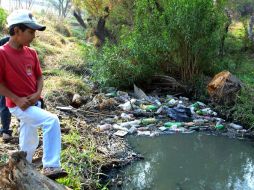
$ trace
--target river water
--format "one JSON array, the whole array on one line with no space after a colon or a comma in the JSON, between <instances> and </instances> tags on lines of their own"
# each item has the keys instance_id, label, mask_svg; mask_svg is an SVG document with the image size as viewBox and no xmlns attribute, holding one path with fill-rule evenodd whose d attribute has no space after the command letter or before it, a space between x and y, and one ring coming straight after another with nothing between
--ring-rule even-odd
<instances>
[{"instance_id":1,"label":"river water","mask_svg":"<svg viewBox=\"0 0 254 190\"><path fill-rule=\"evenodd\" d=\"M131 137L128 139L131 146L145 157L146 160L135 162L123 170L124 178L122 187L115 187L111 189L117 190L121 189L126 190L254 190L254 147L252 142L241 141L224 137L212 136L198 133L196 134L180 134L156 137L152 138L148 137Z\"/></svg>"}]
</instances>

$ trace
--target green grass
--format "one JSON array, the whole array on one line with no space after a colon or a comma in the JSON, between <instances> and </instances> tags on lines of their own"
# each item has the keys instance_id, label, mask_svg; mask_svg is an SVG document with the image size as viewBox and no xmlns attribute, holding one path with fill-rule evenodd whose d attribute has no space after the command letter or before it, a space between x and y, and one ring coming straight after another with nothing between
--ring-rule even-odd
<instances>
[{"instance_id":1,"label":"green grass","mask_svg":"<svg viewBox=\"0 0 254 190\"><path fill-rule=\"evenodd\" d=\"M254 112L253 114L254 106L253 96L254 82L254 53L251 47L245 48L246 44L245 31L243 25L238 22L234 22L231 27L227 39L226 37L225 45L226 53L224 57L221 61L221 66L229 71L240 79L244 85L244 87L239 94L237 98L236 104L231 108L226 107L221 111L228 112L232 115L235 122L239 122L246 127L250 127L254 126ZM247 43L248 46L251 43Z\"/></svg>"}]
</instances>

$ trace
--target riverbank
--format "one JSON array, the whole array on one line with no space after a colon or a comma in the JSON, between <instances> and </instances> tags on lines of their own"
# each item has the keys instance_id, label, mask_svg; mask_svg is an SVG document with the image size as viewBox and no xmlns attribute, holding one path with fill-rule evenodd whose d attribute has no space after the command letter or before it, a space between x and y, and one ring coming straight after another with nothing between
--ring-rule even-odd
<instances>
[{"instance_id":1,"label":"riverbank","mask_svg":"<svg viewBox=\"0 0 254 190\"><path fill-rule=\"evenodd\" d=\"M47 108L46 109L58 115L61 121L63 145L62 158L63 167L69 173L68 177L57 181L73 189L106 189L112 183L121 186L121 179L117 179L118 169L127 165L136 160L143 159L143 155L136 154L126 141L126 137L131 136L135 138L139 138L139 136L147 136L150 138L161 135L171 135L177 133L201 133L227 136L231 138L249 139L253 139L253 132L247 128L238 128L219 116L224 114L230 110L221 111L216 114L212 107L201 102L192 101L185 97L177 97L170 94L148 94L144 99L135 96L133 91L128 92L120 91L114 88L100 89L92 82L91 77L92 72L87 62L87 52L89 49L84 40L84 35L85 31L78 27L76 23L58 20L53 17L46 18L42 16L41 21L48 26L46 31L39 34L33 46L38 52L45 78L45 85L43 93ZM0 151L0 163L6 163L10 151L18 150L17 138L18 136L18 122L13 118L12 126L14 139L7 143L1 142ZM40 171L41 165L42 148L40 142L40 147L36 153L34 162ZM241 79L248 84L252 85L252 72L247 75L239 73ZM187 119L186 121L176 121L171 117L173 112L180 113L181 117ZM246 106L251 109L251 104L249 100L243 102L243 106L239 115L244 116ZM248 65L252 64L253 58L248 56ZM108 175L117 167L115 175ZM245 70L242 73L250 68L246 66ZM178 105L180 105L180 111L177 109ZM251 126L251 120L247 121ZM234 61L234 56L230 57Z\"/></svg>"}]
</instances>

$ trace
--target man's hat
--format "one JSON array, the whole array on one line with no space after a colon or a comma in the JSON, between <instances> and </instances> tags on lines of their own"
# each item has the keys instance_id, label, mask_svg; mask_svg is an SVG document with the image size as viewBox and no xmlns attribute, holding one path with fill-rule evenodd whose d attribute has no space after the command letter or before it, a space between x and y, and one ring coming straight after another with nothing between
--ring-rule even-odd
<instances>
[{"instance_id":1,"label":"man's hat","mask_svg":"<svg viewBox=\"0 0 254 190\"><path fill-rule=\"evenodd\" d=\"M10 14L7 18L8 27L9 27L16 24L23 24L30 28L34 30L44 31L46 28L46 26L39 24L33 16L31 12L28 10L16 10Z\"/></svg>"}]
</instances>

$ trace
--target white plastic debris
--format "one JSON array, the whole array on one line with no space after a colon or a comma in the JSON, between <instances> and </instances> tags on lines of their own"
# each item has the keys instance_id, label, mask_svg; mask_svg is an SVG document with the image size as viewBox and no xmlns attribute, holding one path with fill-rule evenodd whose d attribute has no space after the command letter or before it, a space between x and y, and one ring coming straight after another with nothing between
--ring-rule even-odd
<instances>
[{"instance_id":1,"label":"white plastic debris","mask_svg":"<svg viewBox=\"0 0 254 190\"><path fill-rule=\"evenodd\" d=\"M208 121L204 119L194 119L193 121L195 125L202 125L206 122Z\"/></svg>"},{"instance_id":2,"label":"white plastic debris","mask_svg":"<svg viewBox=\"0 0 254 190\"><path fill-rule=\"evenodd\" d=\"M173 99L171 99L168 103L169 106L174 106L179 102L177 100Z\"/></svg>"},{"instance_id":3,"label":"white plastic debris","mask_svg":"<svg viewBox=\"0 0 254 190\"><path fill-rule=\"evenodd\" d=\"M128 133L128 131L126 131L119 130L113 134L120 137L123 137L127 135Z\"/></svg>"},{"instance_id":4,"label":"white plastic debris","mask_svg":"<svg viewBox=\"0 0 254 190\"><path fill-rule=\"evenodd\" d=\"M134 93L135 97L139 99L143 99L148 100L148 98L146 94L139 88L134 84Z\"/></svg>"},{"instance_id":5,"label":"white plastic debris","mask_svg":"<svg viewBox=\"0 0 254 190\"><path fill-rule=\"evenodd\" d=\"M100 131L104 131L109 130L113 127L112 126L111 124L104 124L102 125L97 125L97 129Z\"/></svg>"},{"instance_id":6,"label":"white plastic debris","mask_svg":"<svg viewBox=\"0 0 254 190\"><path fill-rule=\"evenodd\" d=\"M161 106L156 112L156 114L160 114L163 110L163 106Z\"/></svg>"},{"instance_id":7,"label":"white plastic debris","mask_svg":"<svg viewBox=\"0 0 254 190\"><path fill-rule=\"evenodd\" d=\"M132 109L133 105L136 101L136 99L131 99L131 100L123 104L120 104L119 107L123 109L125 111L130 111Z\"/></svg>"},{"instance_id":8,"label":"white plastic debris","mask_svg":"<svg viewBox=\"0 0 254 190\"><path fill-rule=\"evenodd\" d=\"M118 130L127 131L128 133L128 129L125 127L119 126L121 125L114 124L113 127L113 129Z\"/></svg>"},{"instance_id":9,"label":"white plastic debris","mask_svg":"<svg viewBox=\"0 0 254 190\"><path fill-rule=\"evenodd\" d=\"M126 127L124 128L129 127L136 126L140 124L141 122L141 120L135 120L133 121L125 122L120 124L121 127Z\"/></svg>"},{"instance_id":10,"label":"white plastic debris","mask_svg":"<svg viewBox=\"0 0 254 190\"><path fill-rule=\"evenodd\" d=\"M199 106L204 107L207 105L202 102L198 101L196 102Z\"/></svg>"},{"instance_id":11,"label":"white plastic debris","mask_svg":"<svg viewBox=\"0 0 254 190\"><path fill-rule=\"evenodd\" d=\"M137 131L137 135L140 136L150 136L151 134L151 132L149 131Z\"/></svg>"},{"instance_id":12,"label":"white plastic debris","mask_svg":"<svg viewBox=\"0 0 254 190\"><path fill-rule=\"evenodd\" d=\"M133 126L128 130L129 134L133 134L137 132L137 128L134 126Z\"/></svg>"},{"instance_id":13,"label":"white plastic debris","mask_svg":"<svg viewBox=\"0 0 254 190\"><path fill-rule=\"evenodd\" d=\"M121 113L121 118L127 120L129 120L133 118L133 115L131 114Z\"/></svg>"},{"instance_id":14,"label":"white plastic debris","mask_svg":"<svg viewBox=\"0 0 254 190\"><path fill-rule=\"evenodd\" d=\"M168 130L168 128L163 126L158 128L160 129L158 130L164 131Z\"/></svg>"},{"instance_id":15,"label":"white plastic debris","mask_svg":"<svg viewBox=\"0 0 254 190\"><path fill-rule=\"evenodd\" d=\"M235 123L230 123L229 125L230 127L235 129L236 130L240 130L244 128L240 125L234 124Z\"/></svg>"},{"instance_id":16,"label":"white plastic debris","mask_svg":"<svg viewBox=\"0 0 254 190\"><path fill-rule=\"evenodd\" d=\"M154 132L150 134L150 137L153 137L161 135L157 132Z\"/></svg>"}]
</instances>

